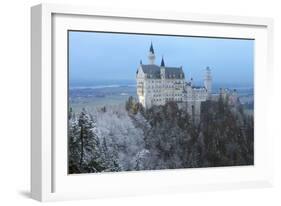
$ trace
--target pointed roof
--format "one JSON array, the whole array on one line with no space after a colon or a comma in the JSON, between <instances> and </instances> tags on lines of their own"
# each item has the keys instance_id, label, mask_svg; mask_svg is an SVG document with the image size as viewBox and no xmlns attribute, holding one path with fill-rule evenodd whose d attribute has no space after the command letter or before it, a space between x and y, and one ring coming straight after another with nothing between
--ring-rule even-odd
<instances>
[{"instance_id":1,"label":"pointed roof","mask_svg":"<svg viewBox=\"0 0 281 206\"><path fill-rule=\"evenodd\" d=\"M155 79L160 79L160 71L161 67L157 65L153 65L149 64L149 65L142 64L141 66L144 73L147 74L148 74L148 78ZM184 79L184 73L182 69L182 67L165 67L165 78L170 79Z\"/></svg>"},{"instance_id":2,"label":"pointed roof","mask_svg":"<svg viewBox=\"0 0 281 206\"><path fill-rule=\"evenodd\" d=\"M161 67L165 67L164 59L162 55L161 66Z\"/></svg>"},{"instance_id":3,"label":"pointed roof","mask_svg":"<svg viewBox=\"0 0 281 206\"><path fill-rule=\"evenodd\" d=\"M142 65L142 60L140 60L140 64Z\"/></svg>"},{"instance_id":4,"label":"pointed roof","mask_svg":"<svg viewBox=\"0 0 281 206\"><path fill-rule=\"evenodd\" d=\"M153 55L154 53L154 51L152 42L151 43L149 52L150 51Z\"/></svg>"}]
</instances>

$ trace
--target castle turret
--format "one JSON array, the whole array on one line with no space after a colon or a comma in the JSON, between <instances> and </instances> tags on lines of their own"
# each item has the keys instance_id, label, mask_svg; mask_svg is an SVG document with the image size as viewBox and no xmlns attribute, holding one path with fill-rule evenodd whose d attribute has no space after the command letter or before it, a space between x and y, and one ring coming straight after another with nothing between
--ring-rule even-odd
<instances>
[{"instance_id":1,"label":"castle turret","mask_svg":"<svg viewBox=\"0 0 281 206\"><path fill-rule=\"evenodd\" d=\"M239 102L238 94L236 89L234 89L231 94L231 99L230 97L231 102L229 102L233 105L237 105Z\"/></svg>"},{"instance_id":2,"label":"castle turret","mask_svg":"<svg viewBox=\"0 0 281 206\"><path fill-rule=\"evenodd\" d=\"M149 60L149 64L154 64L155 62L155 56L153 46L152 42L149 50L148 58Z\"/></svg>"},{"instance_id":3,"label":"castle turret","mask_svg":"<svg viewBox=\"0 0 281 206\"><path fill-rule=\"evenodd\" d=\"M204 85L207 91L208 95L208 99L212 98L211 97L212 89L212 80L211 71L209 67L207 67L206 70L204 81Z\"/></svg>"},{"instance_id":4,"label":"castle turret","mask_svg":"<svg viewBox=\"0 0 281 206\"><path fill-rule=\"evenodd\" d=\"M193 78L191 76L190 82L190 86L194 86L193 82Z\"/></svg>"},{"instance_id":5,"label":"castle turret","mask_svg":"<svg viewBox=\"0 0 281 206\"><path fill-rule=\"evenodd\" d=\"M163 80L165 77L165 64L163 56L162 57L160 68L160 75Z\"/></svg>"}]
</instances>

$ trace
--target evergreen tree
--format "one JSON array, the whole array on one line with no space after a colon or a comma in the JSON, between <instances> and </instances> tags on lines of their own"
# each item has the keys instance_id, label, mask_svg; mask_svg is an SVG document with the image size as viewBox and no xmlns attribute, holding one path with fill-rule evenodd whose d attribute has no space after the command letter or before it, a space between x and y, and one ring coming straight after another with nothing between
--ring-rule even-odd
<instances>
[{"instance_id":1,"label":"evergreen tree","mask_svg":"<svg viewBox=\"0 0 281 206\"><path fill-rule=\"evenodd\" d=\"M80 142L79 138L80 132L80 128L78 124L78 120L73 116L70 117L69 121L68 140L68 158L69 156L68 163L68 172L72 174L73 173L80 173L80 167L79 163L80 157Z\"/></svg>"},{"instance_id":2,"label":"evergreen tree","mask_svg":"<svg viewBox=\"0 0 281 206\"><path fill-rule=\"evenodd\" d=\"M69 164L69 173L79 173L100 172L106 169L104 160L101 155L100 143L97 135L97 131L95 122L93 118L88 114L87 114L85 109L83 109L79 116L78 120L74 119L70 119L69 140L69 155L70 159Z\"/></svg>"},{"instance_id":3,"label":"evergreen tree","mask_svg":"<svg viewBox=\"0 0 281 206\"><path fill-rule=\"evenodd\" d=\"M117 159L112 153L109 149L107 145L106 140L107 139L103 138L102 143L102 151L104 162L104 166L105 164L106 170L104 171L109 171L114 172L121 171L121 169L118 163L118 161Z\"/></svg>"},{"instance_id":4,"label":"evergreen tree","mask_svg":"<svg viewBox=\"0 0 281 206\"><path fill-rule=\"evenodd\" d=\"M134 99L131 95L126 102L125 107L127 111L131 111L132 108L134 103Z\"/></svg>"}]
</instances>

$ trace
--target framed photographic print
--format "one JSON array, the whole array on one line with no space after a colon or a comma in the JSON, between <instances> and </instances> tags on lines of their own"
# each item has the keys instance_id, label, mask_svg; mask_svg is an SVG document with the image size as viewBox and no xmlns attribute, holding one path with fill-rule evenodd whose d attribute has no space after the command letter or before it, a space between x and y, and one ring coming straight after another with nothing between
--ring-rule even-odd
<instances>
[{"instance_id":1,"label":"framed photographic print","mask_svg":"<svg viewBox=\"0 0 281 206\"><path fill-rule=\"evenodd\" d=\"M272 186L272 146L273 136L268 127L271 81L272 75L272 19L263 18L202 15L179 13L158 13L139 11L127 11L46 4L33 7L31 11L32 37L32 152L31 156L32 168L31 194L33 198L42 201L89 198L126 195L236 188Z\"/></svg>"}]
</instances>

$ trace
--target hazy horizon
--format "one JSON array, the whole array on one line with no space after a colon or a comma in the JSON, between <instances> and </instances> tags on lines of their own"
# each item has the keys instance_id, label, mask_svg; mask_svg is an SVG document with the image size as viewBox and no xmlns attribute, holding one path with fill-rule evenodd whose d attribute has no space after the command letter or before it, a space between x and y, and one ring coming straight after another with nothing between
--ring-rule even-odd
<instances>
[{"instance_id":1,"label":"hazy horizon","mask_svg":"<svg viewBox=\"0 0 281 206\"><path fill-rule=\"evenodd\" d=\"M253 70L254 40L213 38L151 35L90 32L81 32L71 31L69 34L69 80L70 86L88 86L95 84L109 82L135 81L136 71L141 59L144 65L148 63L147 57L150 44L152 41L156 57L156 64L159 65L163 54L166 66L182 66L188 81L192 76L196 84L203 84L203 78L205 73L205 69L208 65L212 70L213 80L213 84L250 86L253 85Z\"/></svg>"}]
</instances>

